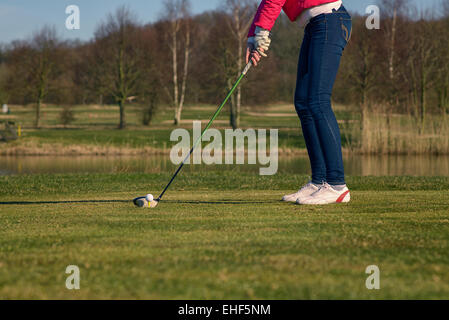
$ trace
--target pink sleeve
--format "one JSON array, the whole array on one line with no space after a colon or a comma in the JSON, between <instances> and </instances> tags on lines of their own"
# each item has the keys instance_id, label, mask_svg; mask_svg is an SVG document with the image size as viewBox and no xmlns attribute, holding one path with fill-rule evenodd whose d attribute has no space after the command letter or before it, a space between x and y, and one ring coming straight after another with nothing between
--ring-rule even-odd
<instances>
[{"instance_id":1,"label":"pink sleeve","mask_svg":"<svg viewBox=\"0 0 449 320\"><path fill-rule=\"evenodd\" d=\"M262 0L248 34L248 37L252 37L255 36L255 31L256 27L258 27L271 31L286 1L287 0Z\"/></svg>"}]
</instances>

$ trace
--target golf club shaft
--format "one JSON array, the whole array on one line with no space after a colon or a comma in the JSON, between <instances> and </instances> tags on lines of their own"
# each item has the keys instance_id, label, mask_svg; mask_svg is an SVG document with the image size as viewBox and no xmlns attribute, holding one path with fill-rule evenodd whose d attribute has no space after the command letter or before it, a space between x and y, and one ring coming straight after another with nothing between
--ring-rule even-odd
<instances>
[{"instance_id":1,"label":"golf club shaft","mask_svg":"<svg viewBox=\"0 0 449 320\"><path fill-rule=\"evenodd\" d=\"M200 142L201 142L204 135L211 126L214 121L218 116L223 108L226 104L244 77L252 66L252 62L250 61L242 72L238 79L230 91L221 105L220 105L203 131L201 135L196 141L187 156L178 168L173 176L170 181L164 189L157 200L160 201L174 180L194 151Z\"/></svg>"}]
</instances>

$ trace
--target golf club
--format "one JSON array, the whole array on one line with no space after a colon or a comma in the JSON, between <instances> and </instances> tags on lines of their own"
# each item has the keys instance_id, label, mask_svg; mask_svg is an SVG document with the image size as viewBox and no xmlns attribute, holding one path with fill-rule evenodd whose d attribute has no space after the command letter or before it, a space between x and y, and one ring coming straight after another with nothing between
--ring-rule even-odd
<instances>
[{"instance_id":1,"label":"golf club","mask_svg":"<svg viewBox=\"0 0 449 320\"><path fill-rule=\"evenodd\" d=\"M189 153L178 168L174 174L171 179L157 199L153 199L152 195L148 195L143 197L139 197L133 200L134 204L139 207L154 208L158 205L162 198L173 182L179 173L198 145L202 140L203 137L214 121L218 116L225 105L234 92L237 87L253 65L251 60L246 66L242 72L234 85L222 103L218 108L205 128L202 132L201 136L197 139Z\"/></svg>"}]
</instances>

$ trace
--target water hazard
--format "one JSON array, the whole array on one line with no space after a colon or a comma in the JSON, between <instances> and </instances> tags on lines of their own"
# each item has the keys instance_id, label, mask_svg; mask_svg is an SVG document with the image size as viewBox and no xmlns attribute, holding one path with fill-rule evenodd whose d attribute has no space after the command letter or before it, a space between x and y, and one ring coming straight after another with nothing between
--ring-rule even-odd
<instances>
[{"instance_id":1,"label":"water hazard","mask_svg":"<svg viewBox=\"0 0 449 320\"><path fill-rule=\"evenodd\" d=\"M22 157L0 157L0 175L68 173L134 173L138 172L147 173L171 172L177 168L170 161L169 156L123 157L50 157L42 156L36 157L24 156ZM344 157L345 167L347 175L360 176L449 176L449 156L371 156L353 155ZM311 174L307 156L294 157L280 157L279 162L279 173ZM260 165L237 165L210 166L204 165L189 165L185 167L185 171L208 170L228 170L259 173Z\"/></svg>"}]
</instances>

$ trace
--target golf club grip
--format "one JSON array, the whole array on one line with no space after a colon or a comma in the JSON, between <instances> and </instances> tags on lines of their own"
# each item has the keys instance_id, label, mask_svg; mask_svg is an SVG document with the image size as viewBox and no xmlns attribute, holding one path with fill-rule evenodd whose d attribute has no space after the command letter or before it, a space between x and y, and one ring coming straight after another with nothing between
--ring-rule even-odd
<instances>
[{"instance_id":1,"label":"golf club grip","mask_svg":"<svg viewBox=\"0 0 449 320\"><path fill-rule=\"evenodd\" d=\"M245 76L251 68L253 65L253 63L251 59L250 58L250 62L247 64L242 72L242 75Z\"/></svg>"},{"instance_id":2,"label":"golf club grip","mask_svg":"<svg viewBox=\"0 0 449 320\"><path fill-rule=\"evenodd\" d=\"M187 161L193 153L199 143L201 142L204 135L210 127L215 119L216 119L221 111L240 83L241 81L251 68L253 64L251 60L245 67L240 76L226 97L223 102L218 108L214 115L212 117L207 126L206 126L198 140L195 142L189 153L173 175L170 181L164 189L156 201L160 201L172 183Z\"/></svg>"}]
</instances>

